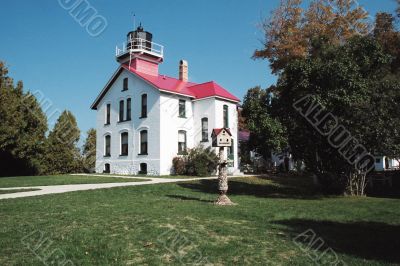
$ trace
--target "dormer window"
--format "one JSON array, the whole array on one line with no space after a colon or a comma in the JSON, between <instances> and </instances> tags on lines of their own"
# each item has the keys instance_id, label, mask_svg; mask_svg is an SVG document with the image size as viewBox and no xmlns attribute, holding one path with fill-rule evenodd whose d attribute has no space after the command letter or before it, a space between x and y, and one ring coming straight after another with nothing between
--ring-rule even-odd
<instances>
[{"instance_id":1,"label":"dormer window","mask_svg":"<svg viewBox=\"0 0 400 266\"><path fill-rule=\"evenodd\" d=\"M123 81L123 87L122 91L124 91L128 90L128 78L124 78Z\"/></svg>"}]
</instances>

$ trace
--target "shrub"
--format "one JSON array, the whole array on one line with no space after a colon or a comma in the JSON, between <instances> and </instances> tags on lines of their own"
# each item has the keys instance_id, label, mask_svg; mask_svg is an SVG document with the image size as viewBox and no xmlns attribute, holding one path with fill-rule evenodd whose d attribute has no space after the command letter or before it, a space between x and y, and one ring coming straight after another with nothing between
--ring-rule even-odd
<instances>
[{"instance_id":1,"label":"shrub","mask_svg":"<svg viewBox=\"0 0 400 266\"><path fill-rule=\"evenodd\" d=\"M321 186L322 192L326 194L343 195L345 192L347 181L346 177L344 175L333 173L327 172L323 172L325 173L318 173L317 175L318 181Z\"/></svg>"},{"instance_id":2,"label":"shrub","mask_svg":"<svg viewBox=\"0 0 400 266\"><path fill-rule=\"evenodd\" d=\"M201 145L197 147L189 150L188 149L188 154L186 157L186 174L190 175L201 176L208 176L212 174L216 170L218 163L218 157L211 147L205 148Z\"/></svg>"},{"instance_id":3,"label":"shrub","mask_svg":"<svg viewBox=\"0 0 400 266\"><path fill-rule=\"evenodd\" d=\"M187 155L182 156L178 157L174 157L172 162L175 175L182 175L184 174L196 176L208 176L212 174L217 169L219 159L215 152L210 147L206 148L200 145L198 147L188 150Z\"/></svg>"},{"instance_id":4,"label":"shrub","mask_svg":"<svg viewBox=\"0 0 400 266\"><path fill-rule=\"evenodd\" d=\"M172 164L173 163L174 174L177 175L184 175L186 172L186 164L184 158L180 157L175 157L174 156Z\"/></svg>"}]
</instances>

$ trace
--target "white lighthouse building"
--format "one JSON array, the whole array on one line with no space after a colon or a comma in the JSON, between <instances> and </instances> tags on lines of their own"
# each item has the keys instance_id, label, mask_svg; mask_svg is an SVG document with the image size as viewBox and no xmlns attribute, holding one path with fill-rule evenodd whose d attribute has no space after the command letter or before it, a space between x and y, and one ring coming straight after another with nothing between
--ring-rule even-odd
<instances>
[{"instance_id":1,"label":"white lighthouse building","mask_svg":"<svg viewBox=\"0 0 400 266\"><path fill-rule=\"evenodd\" d=\"M91 108L97 111L96 172L103 172L119 174L131 174L168 175L173 173L172 164L173 158L185 153L187 149L202 145L206 147L211 146L211 133L214 128L229 128L233 138L232 146L226 150L226 156L229 160L229 172L233 173L238 171L238 119L237 106L239 99L213 81L197 84L188 80L188 63L182 59L179 63L179 78L173 78L158 73L159 66L163 61L163 46L152 42L152 35L139 26L136 30L128 33L126 43L121 47L116 49L116 59L120 65L95 100Z\"/></svg>"}]
</instances>

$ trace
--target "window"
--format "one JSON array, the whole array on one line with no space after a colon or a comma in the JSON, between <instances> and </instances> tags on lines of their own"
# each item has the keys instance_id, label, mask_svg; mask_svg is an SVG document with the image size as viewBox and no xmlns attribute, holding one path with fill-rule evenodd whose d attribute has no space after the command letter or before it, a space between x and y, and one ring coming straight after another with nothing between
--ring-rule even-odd
<instances>
[{"instance_id":1,"label":"window","mask_svg":"<svg viewBox=\"0 0 400 266\"><path fill-rule=\"evenodd\" d=\"M140 133L140 154L143 155L147 155L148 153L148 134L147 130L142 130Z\"/></svg>"},{"instance_id":2,"label":"window","mask_svg":"<svg viewBox=\"0 0 400 266\"><path fill-rule=\"evenodd\" d=\"M128 98L127 101L127 105L126 109L127 107L126 120L129 120L127 121L131 120L131 98Z\"/></svg>"},{"instance_id":3,"label":"window","mask_svg":"<svg viewBox=\"0 0 400 266\"><path fill-rule=\"evenodd\" d=\"M106 107L106 119L105 124L108 125L110 124L110 118L111 104L107 104Z\"/></svg>"},{"instance_id":4,"label":"window","mask_svg":"<svg viewBox=\"0 0 400 266\"><path fill-rule=\"evenodd\" d=\"M232 138L231 143L231 145L228 150L228 159L229 159L233 160L234 158L234 141Z\"/></svg>"},{"instance_id":5,"label":"window","mask_svg":"<svg viewBox=\"0 0 400 266\"><path fill-rule=\"evenodd\" d=\"M147 94L143 94L141 100L141 118L143 118L147 117Z\"/></svg>"},{"instance_id":6,"label":"window","mask_svg":"<svg viewBox=\"0 0 400 266\"><path fill-rule=\"evenodd\" d=\"M124 121L124 102L122 99L119 104L119 122L120 122Z\"/></svg>"},{"instance_id":7,"label":"window","mask_svg":"<svg viewBox=\"0 0 400 266\"><path fill-rule=\"evenodd\" d=\"M108 157L111 156L111 137L112 136L109 135L105 136L105 151L104 156Z\"/></svg>"},{"instance_id":8,"label":"window","mask_svg":"<svg viewBox=\"0 0 400 266\"><path fill-rule=\"evenodd\" d=\"M123 81L123 87L122 91L124 91L128 90L128 78L124 78Z\"/></svg>"},{"instance_id":9,"label":"window","mask_svg":"<svg viewBox=\"0 0 400 266\"><path fill-rule=\"evenodd\" d=\"M147 174L147 164L145 163L141 163L140 165L140 169L139 174L147 175L145 174Z\"/></svg>"},{"instance_id":10,"label":"window","mask_svg":"<svg viewBox=\"0 0 400 266\"><path fill-rule=\"evenodd\" d=\"M225 105L223 107L223 127L225 128L229 128L229 114L228 107L229 106Z\"/></svg>"},{"instance_id":11,"label":"window","mask_svg":"<svg viewBox=\"0 0 400 266\"><path fill-rule=\"evenodd\" d=\"M111 164L107 163L104 165L104 169L103 173L110 173L110 165Z\"/></svg>"},{"instance_id":12,"label":"window","mask_svg":"<svg viewBox=\"0 0 400 266\"><path fill-rule=\"evenodd\" d=\"M123 132L122 134L121 132L121 156L127 156L128 154L128 134L127 132Z\"/></svg>"},{"instance_id":13,"label":"window","mask_svg":"<svg viewBox=\"0 0 400 266\"><path fill-rule=\"evenodd\" d=\"M380 158L376 158L376 163L380 163L381 162Z\"/></svg>"},{"instance_id":14,"label":"window","mask_svg":"<svg viewBox=\"0 0 400 266\"><path fill-rule=\"evenodd\" d=\"M202 131L202 140L203 142L207 142L208 140L208 118L203 118L201 119Z\"/></svg>"},{"instance_id":15,"label":"window","mask_svg":"<svg viewBox=\"0 0 400 266\"><path fill-rule=\"evenodd\" d=\"M186 104L185 100L179 100L179 117L185 118L186 116Z\"/></svg>"},{"instance_id":16,"label":"window","mask_svg":"<svg viewBox=\"0 0 400 266\"><path fill-rule=\"evenodd\" d=\"M187 143L186 142L186 131L180 130L178 132L178 154L185 154L186 152Z\"/></svg>"}]
</instances>

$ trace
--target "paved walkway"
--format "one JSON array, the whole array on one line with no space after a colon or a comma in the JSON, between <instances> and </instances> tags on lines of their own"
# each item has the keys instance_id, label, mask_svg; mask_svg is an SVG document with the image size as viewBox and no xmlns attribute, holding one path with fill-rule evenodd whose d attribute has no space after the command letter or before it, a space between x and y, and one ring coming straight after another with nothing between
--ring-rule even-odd
<instances>
[{"instance_id":1,"label":"paved walkway","mask_svg":"<svg viewBox=\"0 0 400 266\"><path fill-rule=\"evenodd\" d=\"M22 187L0 188L0 190L10 190L33 189L37 189L33 191L20 192L5 194L0 194L0 199L5 199L26 197L43 195L64 193L68 192L89 190L109 188L117 187L134 186L154 184L179 182L186 181L190 181L208 179L215 179L218 177L190 178L180 179L174 178L170 178L142 177L119 176L115 175L98 175L94 174L91 176L100 176L124 178L141 179L148 179L148 181L129 182L115 183L82 184L60 185L38 186L26 187ZM74 174L77 175L91 175L89 174ZM237 177L235 176L229 176L232 177Z\"/></svg>"}]
</instances>

